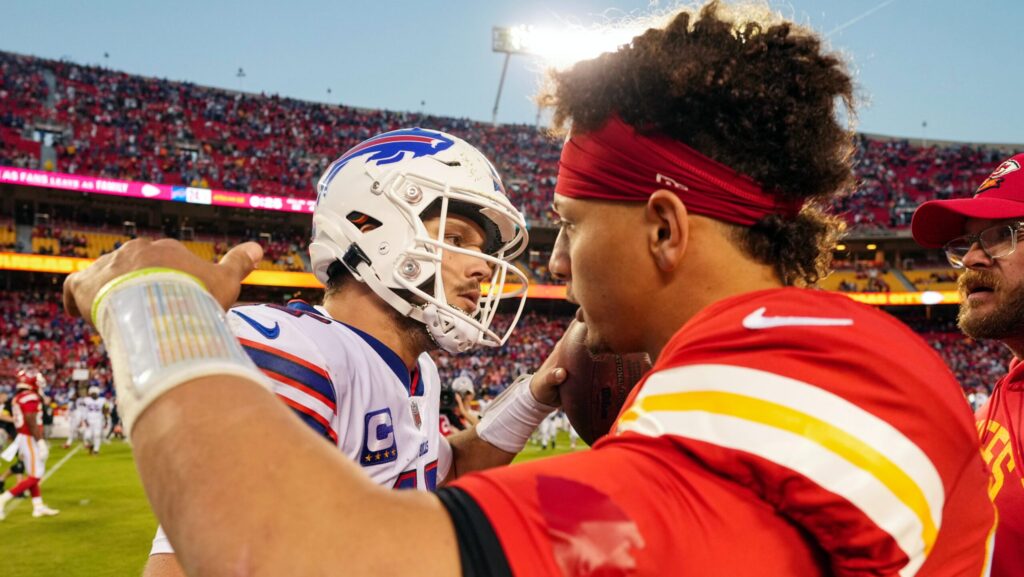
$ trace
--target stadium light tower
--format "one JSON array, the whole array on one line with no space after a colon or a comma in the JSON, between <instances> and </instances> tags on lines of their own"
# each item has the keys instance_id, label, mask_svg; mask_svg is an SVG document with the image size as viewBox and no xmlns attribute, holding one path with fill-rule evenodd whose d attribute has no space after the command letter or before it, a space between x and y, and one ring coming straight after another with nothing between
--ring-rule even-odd
<instances>
[{"instance_id":1,"label":"stadium light tower","mask_svg":"<svg viewBox=\"0 0 1024 577\"><path fill-rule=\"evenodd\" d=\"M492 28L492 51L505 54L503 65L494 105L492 112L492 123L497 126L497 116L504 83L510 58L514 54L526 54L527 52L523 50L523 45L520 36L517 32L518 28L508 27L498 27L496 26Z\"/></svg>"},{"instance_id":2,"label":"stadium light tower","mask_svg":"<svg viewBox=\"0 0 1024 577\"><path fill-rule=\"evenodd\" d=\"M568 67L578 61L595 57L605 52L612 51L625 44L648 27L651 22L637 21L592 27L572 26L560 29L548 29L529 26L499 27L492 27L492 51L505 54L505 56L492 115L492 122L497 125L497 115L509 61L513 54L522 54L538 57L545 66L556 68Z\"/></svg>"}]
</instances>

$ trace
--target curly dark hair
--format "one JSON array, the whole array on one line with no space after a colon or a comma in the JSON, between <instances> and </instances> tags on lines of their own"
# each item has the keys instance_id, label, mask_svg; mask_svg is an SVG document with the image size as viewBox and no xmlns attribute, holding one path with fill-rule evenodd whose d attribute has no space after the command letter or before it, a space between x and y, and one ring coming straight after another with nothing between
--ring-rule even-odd
<instances>
[{"instance_id":1,"label":"curly dark hair","mask_svg":"<svg viewBox=\"0 0 1024 577\"><path fill-rule=\"evenodd\" d=\"M831 251L843 229L842 221L818 208L830 197L853 188L853 132L839 121L840 105L853 122L854 85L840 56L823 51L821 40L813 31L762 13L761 22L731 17L723 13L734 11L713 0L697 13L682 11L665 28L649 29L616 52L578 63L566 71L552 72L550 89L540 96L540 104L554 108L554 129L583 133L600 128L613 113L642 133L655 133L675 138L711 158L755 179L767 190L785 199L805 201L804 207L796 217L770 215L751 227L734 226L734 236L755 260L773 266L784 285L814 284L827 273Z\"/></svg>"}]
</instances>

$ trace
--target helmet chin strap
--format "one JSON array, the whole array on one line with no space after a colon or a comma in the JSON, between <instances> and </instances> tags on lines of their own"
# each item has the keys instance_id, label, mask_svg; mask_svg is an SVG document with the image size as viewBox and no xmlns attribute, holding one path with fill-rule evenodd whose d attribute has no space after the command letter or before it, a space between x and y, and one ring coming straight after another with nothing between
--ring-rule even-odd
<instances>
[{"instance_id":1,"label":"helmet chin strap","mask_svg":"<svg viewBox=\"0 0 1024 577\"><path fill-rule=\"evenodd\" d=\"M479 343L482 336L481 330L455 315L448 314L433 304L428 304L420 310L428 333L438 346L449 353L465 352Z\"/></svg>"}]
</instances>

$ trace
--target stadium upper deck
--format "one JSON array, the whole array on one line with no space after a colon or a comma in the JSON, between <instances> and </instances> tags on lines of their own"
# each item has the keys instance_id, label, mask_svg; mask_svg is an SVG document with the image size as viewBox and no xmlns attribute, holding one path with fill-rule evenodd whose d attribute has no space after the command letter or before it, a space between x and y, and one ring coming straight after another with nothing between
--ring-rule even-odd
<instances>
[{"instance_id":1,"label":"stadium upper deck","mask_svg":"<svg viewBox=\"0 0 1024 577\"><path fill-rule=\"evenodd\" d=\"M536 225L551 223L548 205L556 176L560 142L529 125L492 125L469 120L381 110L369 110L212 88L134 75L106 69L0 52L0 164L106 177L310 199L319 173L340 152L375 133L413 125L445 130L469 140L492 158L503 176L512 198ZM906 227L915 208L923 199L968 196L999 161L1024 146L948 143L925 146L904 140L859 135L857 170L861 186L833 206L857 229L867 232Z\"/></svg>"},{"instance_id":2,"label":"stadium upper deck","mask_svg":"<svg viewBox=\"0 0 1024 577\"><path fill-rule=\"evenodd\" d=\"M309 199L320 171L340 151L377 132L415 124L450 131L478 145L495 160L517 205L527 213L535 227L536 249L524 259L539 282L550 281L545 268L552 235L542 227L551 221L547 208L555 178L560 143L528 125L493 126L466 120L380 110L367 110L215 89L0 52L0 166L35 168L60 173ZM858 189L834 205L854 227L855 234L836 250L835 273L821 284L826 289L909 296L917 291L955 291L955 276L937 254L926 255L905 235L886 232L906 227L915 206L924 199L968 196L995 165L1015 150L997 145L932 144L862 135L858 139ZM139 232L173 236L195 229L189 247L208 258L215 258L229 243L260 238L262 230L275 230L267 242L272 255L261 269L303 269L307 215L231 209L189 205L59 192L34 197L30 189L14 189L0 204L14 221L0 220L0 250L62 257L95 257L130 237L123 223L139 221ZM33 327L60 327L54 304L25 309L25 298L11 286L0 297L0 337L12 354L0 356L0 376L16 362L45 360L62 365L70 357L92 364L98 362L54 337L33 335ZM977 346L930 316L916 327L946 358L967 390L983 390L1002 363L980 368L968 361ZM519 332L526 336L515 348L493 352L528 366L542 357L567 317L565 311L551 315L534 311ZM454 359L441 367L449 377L461 371L480 372L490 359L475 353ZM43 209L53 219L41 226L32 219ZM1 268L59 273L52 269L0 265ZM68 324L75 343L87 328ZM872 304L911 304L894 299ZM23 239L16 229L30 229ZM36 319L27 325L24 313Z\"/></svg>"}]
</instances>

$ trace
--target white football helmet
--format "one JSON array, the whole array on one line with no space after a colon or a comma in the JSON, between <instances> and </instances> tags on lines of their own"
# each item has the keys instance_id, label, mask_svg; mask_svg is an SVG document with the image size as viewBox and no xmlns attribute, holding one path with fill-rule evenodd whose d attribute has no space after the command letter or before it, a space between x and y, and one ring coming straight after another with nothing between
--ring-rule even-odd
<instances>
[{"instance_id":1,"label":"white football helmet","mask_svg":"<svg viewBox=\"0 0 1024 577\"><path fill-rule=\"evenodd\" d=\"M474 385L472 379L465 375L461 375L453 380L451 385L454 392L463 394L474 393L475 391Z\"/></svg>"},{"instance_id":2,"label":"white football helmet","mask_svg":"<svg viewBox=\"0 0 1024 577\"><path fill-rule=\"evenodd\" d=\"M330 267L338 261L401 314L423 323L436 343L447 352L464 352L476 345L500 346L508 339L525 305L528 280L512 263L527 245L528 235L524 219L506 197L501 180L491 163L476 149L457 137L438 131L414 128L380 134L355 146L329 166L319 181L310 254L314 275L326 285ZM448 303L439 267L445 250L485 259L492 269L490 284L481 288L482 295L475 311L464 311ZM444 224L449 213L471 218L485 230L488 245L482 253L444 243ZM490 325L502 299L519 298L515 318L500 336ZM432 216L439 211L441 226L437 235L430 236L422 220L428 208Z\"/></svg>"}]
</instances>

